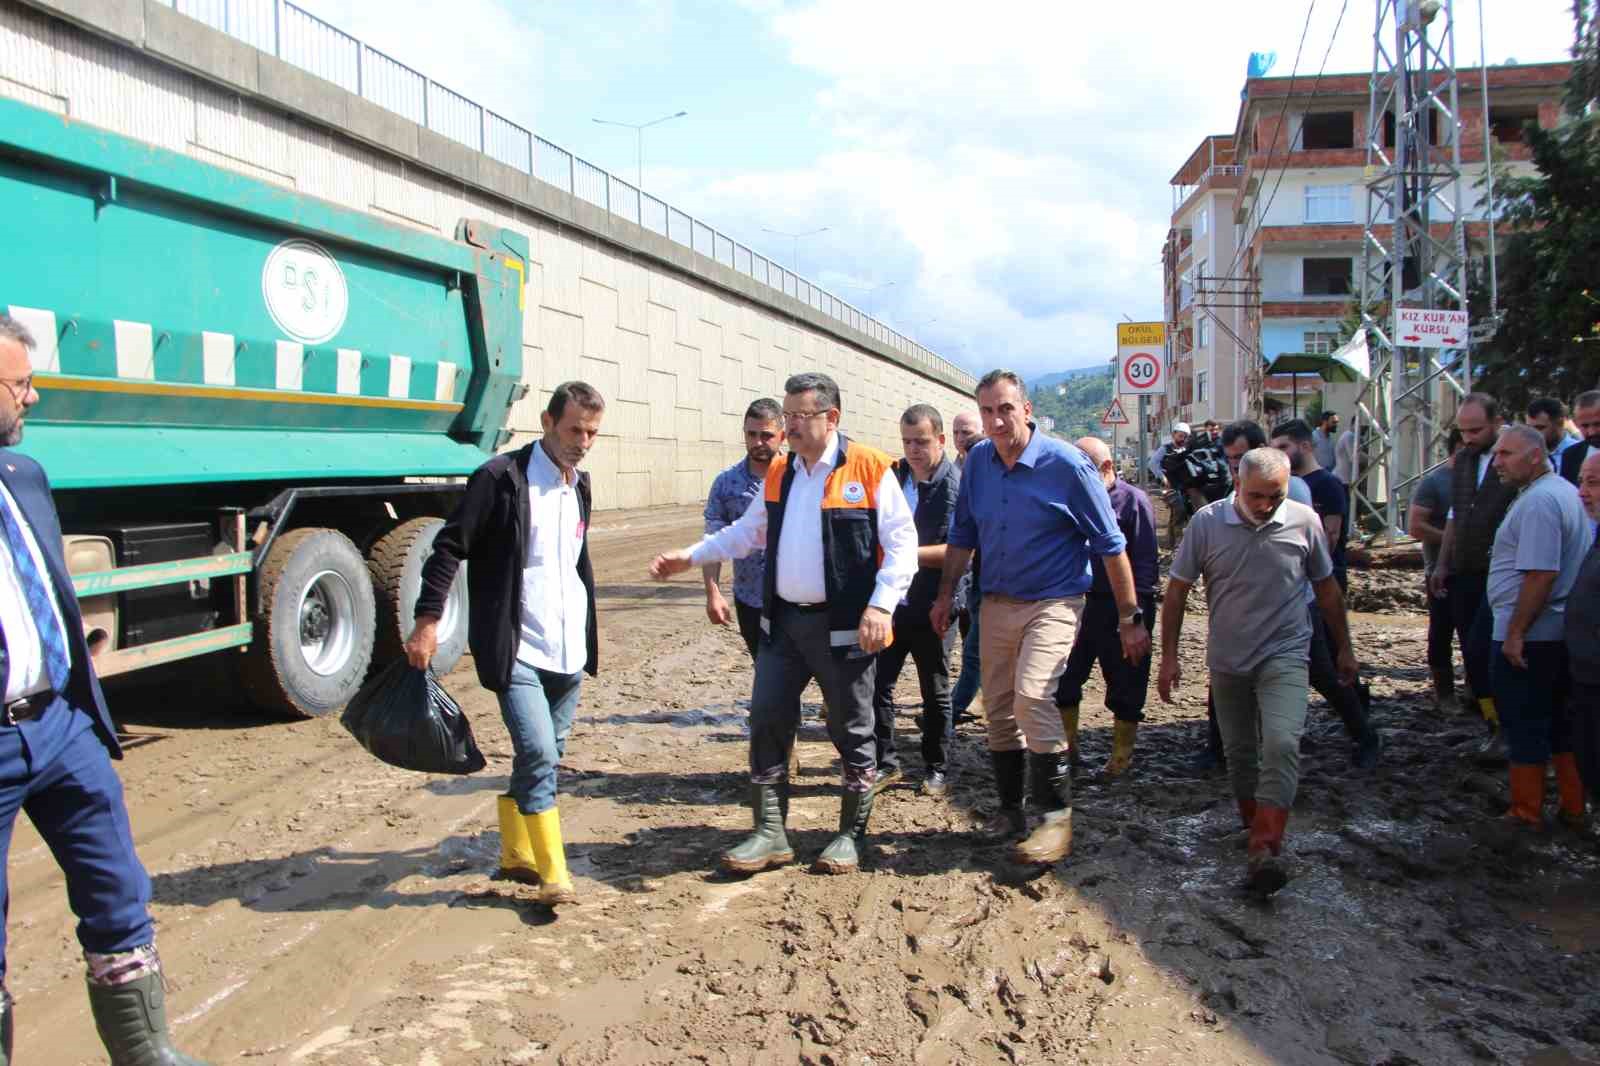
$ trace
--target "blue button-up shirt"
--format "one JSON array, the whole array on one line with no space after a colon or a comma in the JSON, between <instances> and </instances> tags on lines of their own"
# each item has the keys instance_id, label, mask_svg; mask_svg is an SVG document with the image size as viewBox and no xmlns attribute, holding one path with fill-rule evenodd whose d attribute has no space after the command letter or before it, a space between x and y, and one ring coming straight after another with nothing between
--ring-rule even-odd
<instances>
[{"instance_id":1,"label":"blue button-up shirt","mask_svg":"<svg viewBox=\"0 0 1600 1066\"><path fill-rule=\"evenodd\" d=\"M752 474L747 459L742 459L718 475L713 483L704 509L705 533L710 535L735 522L762 493L763 479ZM736 601L751 607L761 608L764 600L763 578L765 563L765 551L757 549L747 557L733 560L733 590Z\"/></svg>"},{"instance_id":2,"label":"blue button-up shirt","mask_svg":"<svg viewBox=\"0 0 1600 1066\"><path fill-rule=\"evenodd\" d=\"M988 439L972 447L965 464L949 543L962 548L978 548L982 555L981 590L984 595L1000 595L1030 601L1083 595L1091 585L1090 555L1110 556L1125 551L1126 544L1097 468L1079 449L1032 428L1031 439L1009 471Z\"/></svg>"}]
</instances>

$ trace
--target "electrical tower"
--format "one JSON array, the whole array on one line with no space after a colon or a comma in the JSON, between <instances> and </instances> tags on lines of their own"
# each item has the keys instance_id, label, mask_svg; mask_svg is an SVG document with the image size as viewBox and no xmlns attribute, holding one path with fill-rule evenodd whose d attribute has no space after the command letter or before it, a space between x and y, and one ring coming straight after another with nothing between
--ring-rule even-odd
<instances>
[{"instance_id":1,"label":"electrical tower","mask_svg":"<svg viewBox=\"0 0 1600 1066\"><path fill-rule=\"evenodd\" d=\"M1466 309L1465 188L1462 180L1460 120L1452 0L1377 0L1364 179L1367 205L1360 276L1361 313L1371 359L1371 373L1362 386L1355 415L1359 469L1352 482L1357 529L1371 516L1383 524L1379 540L1389 541L1402 530L1405 506L1418 479L1435 464L1438 444L1471 380L1469 349L1438 349L1397 346L1395 308Z\"/></svg>"}]
</instances>

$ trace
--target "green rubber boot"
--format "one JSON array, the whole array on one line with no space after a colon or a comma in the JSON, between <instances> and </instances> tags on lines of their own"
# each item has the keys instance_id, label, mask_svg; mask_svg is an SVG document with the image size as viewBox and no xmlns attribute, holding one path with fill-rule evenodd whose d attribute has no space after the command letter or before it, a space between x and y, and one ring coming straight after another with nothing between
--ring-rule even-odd
<instances>
[{"instance_id":1,"label":"green rubber boot","mask_svg":"<svg viewBox=\"0 0 1600 1066\"><path fill-rule=\"evenodd\" d=\"M101 1039L110 1057L111 1066L207 1066L202 1061L183 1054L172 1046L167 1029L162 978L159 971L153 971L126 983L115 985L87 984L91 1010Z\"/></svg>"},{"instance_id":2,"label":"green rubber boot","mask_svg":"<svg viewBox=\"0 0 1600 1066\"><path fill-rule=\"evenodd\" d=\"M864 844L875 793L847 791L842 796L839 833L827 846L816 861L813 868L817 873L838 874L857 872L860 864L860 849Z\"/></svg>"},{"instance_id":3,"label":"green rubber boot","mask_svg":"<svg viewBox=\"0 0 1600 1066\"><path fill-rule=\"evenodd\" d=\"M753 873L792 862L795 854L787 839L785 827L787 808L784 783L751 784L750 804L754 818L754 831L750 836L722 856L721 865L727 871L739 873Z\"/></svg>"}]
</instances>

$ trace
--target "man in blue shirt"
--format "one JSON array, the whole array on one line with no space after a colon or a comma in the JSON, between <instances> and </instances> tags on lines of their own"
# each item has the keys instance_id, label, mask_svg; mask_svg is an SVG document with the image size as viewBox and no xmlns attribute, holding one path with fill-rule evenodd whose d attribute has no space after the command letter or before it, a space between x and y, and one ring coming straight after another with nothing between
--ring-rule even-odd
<instances>
[{"instance_id":1,"label":"man in blue shirt","mask_svg":"<svg viewBox=\"0 0 1600 1066\"><path fill-rule=\"evenodd\" d=\"M743 431L747 455L714 479L704 510L704 531L707 537L736 522L760 495L769 466L785 439L779 403L771 398L753 400L744 414ZM762 579L765 563L765 550L756 550L746 557L734 560L734 605L731 611L720 589L721 562L703 566L707 616L713 624L726 625L736 617L739 630L753 660L757 657L763 596Z\"/></svg>"},{"instance_id":2,"label":"man in blue shirt","mask_svg":"<svg viewBox=\"0 0 1600 1066\"><path fill-rule=\"evenodd\" d=\"M1115 602L1102 560L1097 556L1092 559L1093 581L1087 597L1080 627L1055 694L1074 762L1078 759L1079 708L1084 685L1098 660L1106 686L1105 706L1114 714L1113 752L1105 767L1106 776L1116 776L1129 768L1147 694L1150 660L1129 661L1123 654ZM1108 445L1098 437L1084 437L1076 445L1096 466L1127 545L1140 607L1148 625L1155 612L1154 598L1159 578L1159 560L1153 507L1147 494L1118 477Z\"/></svg>"},{"instance_id":3,"label":"man in blue shirt","mask_svg":"<svg viewBox=\"0 0 1600 1066\"><path fill-rule=\"evenodd\" d=\"M1009 837L1028 831L1022 807L1025 775L1031 767L1031 799L1044 813L1044 822L1014 849L1014 858L1025 863L1050 865L1071 852L1071 817L1066 734L1052 697L1073 643L1091 580L1090 555L1102 556L1118 612L1123 653L1133 662L1147 657L1151 640L1138 606L1126 545L1097 468L1076 447L1036 431L1022 378L1009 370L994 370L980 379L976 399L989 439L974 446L965 465L932 622L941 633L949 624L953 591L975 548L981 548L983 565L980 582L984 605L981 654L989 746L1000 800L995 828Z\"/></svg>"}]
</instances>

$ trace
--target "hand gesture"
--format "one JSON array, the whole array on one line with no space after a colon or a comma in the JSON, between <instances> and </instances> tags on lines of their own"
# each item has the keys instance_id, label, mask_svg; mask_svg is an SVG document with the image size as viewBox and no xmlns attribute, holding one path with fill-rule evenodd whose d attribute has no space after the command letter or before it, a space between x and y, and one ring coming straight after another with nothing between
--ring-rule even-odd
<instances>
[{"instance_id":1,"label":"hand gesture","mask_svg":"<svg viewBox=\"0 0 1600 1066\"><path fill-rule=\"evenodd\" d=\"M691 567L690 555L688 551L679 550L664 553L657 555L650 565L650 574L653 579L660 581L665 580L673 575L686 571Z\"/></svg>"},{"instance_id":2,"label":"hand gesture","mask_svg":"<svg viewBox=\"0 0 1600 1066\"><path fill-rule=\"evenodd\" d=\"M718 589L713 588L707 593L706 611L707 616L711 623L724 626L729 625L733 619L733 611Z\"/></svg>"},{"instance_id":3,"label":"hand gesture","mask_svg":"<svg viewBox=\"0 0 1600 1066\"><path fill-rule=\"evenodd\" d=\"M1182 677L1181 663L1176 655L1164 655L1159 669L1158 680L1158 691L1163 701L1169 704L1175 702L1173 696L1175 690Z\"/></svg>"}]
</instances>

